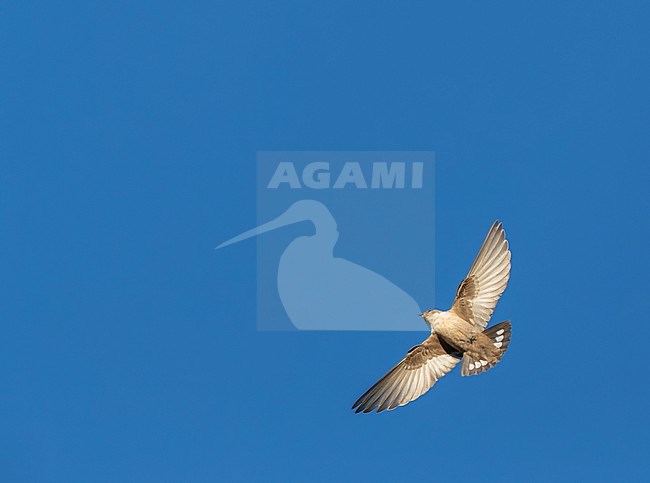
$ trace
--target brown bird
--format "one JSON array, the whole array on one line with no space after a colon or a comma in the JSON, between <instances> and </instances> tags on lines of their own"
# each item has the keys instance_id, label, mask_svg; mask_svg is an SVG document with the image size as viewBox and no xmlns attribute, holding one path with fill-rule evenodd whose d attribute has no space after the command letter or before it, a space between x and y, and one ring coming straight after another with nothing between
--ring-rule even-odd
<instances>
[{"instance_id":1,"label":"brown bird","mask_svg":"<svg viewBox=\"0 0 650 483\"><path fill-rule=\"evenodd\" d=\"M511 255L502 225L497 219L492 226L468 274L458 287L454 303L449 311L429 310L421 315L431 329L431 334L425 341L409 350L407 356L359 398L352 407L357 413L364 412L391 410L407 404L423 395L442 377L453 369L462 358L461 375L466 376L478 374L486 371L498 363L508 348L511 332L511 321L505 321L486 329L495 307L509 280Z\"/></svg>"}]
</instances>

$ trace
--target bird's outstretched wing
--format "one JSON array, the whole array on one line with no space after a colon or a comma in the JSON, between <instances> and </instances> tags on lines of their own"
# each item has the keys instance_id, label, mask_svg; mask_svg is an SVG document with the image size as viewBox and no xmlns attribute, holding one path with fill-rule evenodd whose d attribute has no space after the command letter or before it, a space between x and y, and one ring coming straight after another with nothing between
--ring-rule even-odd
<instances>
[{"instance_id":1,"label":"bird's outstretched wing","mask_svg":"<svg viewBox=\"0 0 650 483\"><path fill-rule=\"evenodd\" d=\"M439 379L454 368L460 359L454 356L453 348L442 344L436 334L432 334L421 344L416 346L409 350L405 358L400 362L375 384L355 402L352 408L356 408L357 413L361 412L368 413L375 409L380 412L402 406L416 399L428 391L435 383Z\"/></svg>"},{"instance_id":2,"label":"bird's outstretched wing","mask_svg":"<svg viewBox=\"0 0 650 483\"><path fill-rule=\"evenodd\" d=\"M468 274L458 287L455 300L451 310L462 318L482 328L486 326L502 293L506 288L510 273L511 263L511 256L505 234L501 224L497 219L492 226Z\"/></svg>"}]
</instances>

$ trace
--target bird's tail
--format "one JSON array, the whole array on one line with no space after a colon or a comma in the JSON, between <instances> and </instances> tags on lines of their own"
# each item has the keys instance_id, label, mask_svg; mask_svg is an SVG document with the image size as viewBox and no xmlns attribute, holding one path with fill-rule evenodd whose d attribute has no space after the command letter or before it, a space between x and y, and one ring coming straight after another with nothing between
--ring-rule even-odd
<instances>
[{"instance_id":1,"label":"bird's tail","mask_svg":"<svg viewBox=\"0 0 650 483\"><path fill-rule=\"evenodd\" d=\"M506 320L494 326L490 327L484 331L484 334L492 340L495 347L501 350L501 356L505 353L508 347L510 341L511 333L511 324L509 320Z\"/></svg>"},{"instance_id":2,"label":"bird's tail","mask_svg":"<svg viewBox=\"0 0 650 483\"><path fill-rule=\"evenodd\" d=\"M488 355L491 351L468 351L464 353L461 371L463 376L479 374L486 371L498 363L506 351L509 345L511 334L511 322L507 320L486 329L483 333L489 338L493 346L499 351L496 356L492 354Z\"/></svg>"}]
</instances>

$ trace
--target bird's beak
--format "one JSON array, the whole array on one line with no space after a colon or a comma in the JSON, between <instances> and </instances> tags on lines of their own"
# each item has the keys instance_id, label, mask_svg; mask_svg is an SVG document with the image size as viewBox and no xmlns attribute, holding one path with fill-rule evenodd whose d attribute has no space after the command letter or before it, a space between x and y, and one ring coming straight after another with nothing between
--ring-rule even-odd
<instances>
[{"instance_id":1,"label":"bird's beak","mask_svg":"<svg viewBox=\"0 0 650 483\"><path fill-rule=\"evenodd\" d=\"M287 211L273 220L258 226L224 242L214 249L219 249L257 235L294 223L305 220L303 219L305 218L293 216L292 210L287 210Z\"/></svg>"}]
</instances>

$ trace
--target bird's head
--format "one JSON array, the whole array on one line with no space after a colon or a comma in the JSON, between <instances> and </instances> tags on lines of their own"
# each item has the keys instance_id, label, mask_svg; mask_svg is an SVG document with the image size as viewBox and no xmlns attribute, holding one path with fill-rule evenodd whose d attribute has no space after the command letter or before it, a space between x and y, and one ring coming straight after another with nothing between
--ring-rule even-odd
<instances>
[{"instance_id":1,"label":"bird's head","mask_svg":"<svg viewBox=\"0 0 650 483\"><path fill-rule=\"evenodd\" d=\"M439 310L433 309L424 312L420 315L431 329L433 330L436 323L436 321L437 315L441 313L441 311Z\"/></svg>"},{"instance_id":2,"label":"bird's head","mask_svg":"<svg viewBox=\"0 0 650 483\"><path fill-rule=\"evenodd\" d=\"M436 309L426 311L419 315L426 320L430 320L434 319L437 314L441 313L441 311Z\"/></svg>"}]
</instances>

